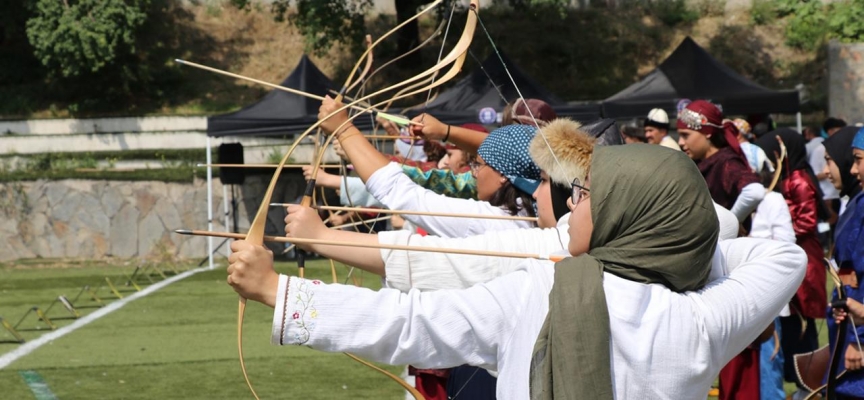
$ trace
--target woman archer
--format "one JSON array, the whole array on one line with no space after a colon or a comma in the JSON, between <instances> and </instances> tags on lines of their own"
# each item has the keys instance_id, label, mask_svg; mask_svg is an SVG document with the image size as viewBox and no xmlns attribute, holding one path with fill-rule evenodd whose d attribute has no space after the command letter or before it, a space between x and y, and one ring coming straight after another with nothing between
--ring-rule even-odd
<instances>
[{"instance_id":1,"label":"woman archer","mask_svg":"<svg viewBox=\"0 0 864 400\"><path fill-rule=\"evenodd\" d=\"M754 340L791 297L803 277L805 258L797 246L753 239L739 239L717 243L717 217L706 187L694 165L681 153L656 146L632 145L596 149L586 181L572 181L569 253L573 256L557 264L527 259L518 271L467 289L401 293L390 288L377 291L277 275L272 268L272 255L263 248L240 241L232 243L228 281L242 296L275 307L272 341L279 344L300 344L326 351L349 351L381 362L434 368L467 364L498 371L498 398L577 398L610 399L663 398L703 398L721 366ZM714 267L722 277L709 281Z\"/></svg>"}]
</instances>

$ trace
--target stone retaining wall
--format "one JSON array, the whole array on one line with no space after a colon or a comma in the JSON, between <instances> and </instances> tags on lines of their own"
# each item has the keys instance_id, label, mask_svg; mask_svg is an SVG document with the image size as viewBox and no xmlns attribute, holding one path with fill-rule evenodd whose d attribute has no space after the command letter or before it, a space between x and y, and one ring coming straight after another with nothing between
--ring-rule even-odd
<instances>
[{"instance_id":1,"label":"stone retaining wall","mask_svg":"<svg viewBox=\"0 0 864 400\"><path fill-rule=\"evenodd\" d=\"M206 181L200 180L190 184L154 182L140 182L65 180L51 181L0 183L0 262L26 258L100 258L110 256L124 258L169 257L192 258L205 257L207 253L206 239L202 237L181 236L173 233L174 229L207 229ZM248 176L245 184L237 188L238 216L239 232L245 232L260 203L260 199L270 179L270 175ZM272 201L292 201L302 193L304 183L299 173L283 174ZM224 231L223 219L222 186L214 176L214 230ZM269 216L267 233L277 234L281 233L283 213L282 209L274 209Z\"/></svg>"},{"instance_id":2,"label":"stone retaining wall","mask_svg":"<svg viewBox=\"0 0 864 400\"><path fill-rule=\"evenodd\" d=\"M864 121L864 43L846 44L833 41L828 45L829 116L845 119L850 124Z\"/></svg>"}]
</instances>

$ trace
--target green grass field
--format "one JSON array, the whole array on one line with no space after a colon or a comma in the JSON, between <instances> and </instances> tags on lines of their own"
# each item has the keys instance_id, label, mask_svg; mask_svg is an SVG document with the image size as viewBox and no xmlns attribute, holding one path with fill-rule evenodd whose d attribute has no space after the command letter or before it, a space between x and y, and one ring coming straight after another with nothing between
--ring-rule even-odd
<instances>
[{"instance_id":1,"label":"green grass field","mask_svg":"<svg viewBox=\"0 0 864 400\"><path fill-rule=\"evenodd\" d=\"M240 371L236 345L237 295L226 285L224 268L194 275L135 301L118 310L36 350L0 371L0 397L7 399L35 398L19 371L34 371L41 375L52 392L60 399L251 398ZM404 391L390 380L340 354L330 354L299 347L277 347L269 344L272 310L250 301L246 314L244 350L247 368L254 387L262 398L371 399L402 398ZM29 268L0 266L0 315L14 325L29 307L38 306L44 309L60 294L73 298L83 285L97 286L107 276L119 279L123 273L131 273L133 267L109 265L102 263L83 263L65 268ZM306 276L331 281L329 264L324 261L309 261ZM32 340L48 331L32 314L19 328L34 328L41 325L43 329L21 332L25 339ZM0 356L19 347L6 332L0 327ZM60 328L73 321L55 319L70 314L57 304L48 314ZM104 286L98 294L106 303L115 299ZM363 286L380 287L379 280L367 275ZM280 272L295 272L294 264L276 265ZM74 305L96 304L82 296ZM386 367L399 376L402 367ZM339 269L340 279L345 279L345 269ZM83 314L92 312L95 308L85 308Z\"/></svg>"},{"instance_id":2,"label":"green grass field","mask_svg":"<svg viewBox=\"0 0 864 400\"><path fill-rule=\"evenodd\" d=\"M35 398L19 372L32 370L41 375L52 392L60 399L251 398L240 371L236 346L236 323L237 295L226 285L224 268L201 272L140 299L21 358L0 372L0 399ZM261 398L365 399L402 398L404 392L392 381L340 354L330 354L295 346L278 347L268 344L272 310L251 301L247 307L244 348L249 377ZM122 283L135 266L91 261L76 263L58 263L59 267L42 260L33 264L0 265L0 316L15 325L30 306L45 309L59 294L73 299L84 285L98 286L107 277ZM32 314L19 327L24 338L32 340L48 332L48 327ZM331 281L329 262L316 260L308 263L307 276ZM59 327L70 324L69 314L59 303L47 315ZM19 347L12 336L0 327L0 356ZM74 303L84 315L95 310L93 301L84 294ZM117 299L104 284L96 293L106 304ZM381 281L367 274L362 281L363 286L378 289ZM286 273L296 273L295 264L277 263L277 270ZM827 330L821 320L817 322L821 343L827 343ZM124 296L132 293L132 287L118 286ZM384 367L397 375L403 370L399 367ZM339 267L339 280L345 280L346 270ZM794 385L786 383L786 393L794 392ZM175 267L180 270L193 268L187 265ZM149 281L139 278L141 288ZM160 276L152 274L153 281L162 280Z\"/></svg>"}]
</instances>

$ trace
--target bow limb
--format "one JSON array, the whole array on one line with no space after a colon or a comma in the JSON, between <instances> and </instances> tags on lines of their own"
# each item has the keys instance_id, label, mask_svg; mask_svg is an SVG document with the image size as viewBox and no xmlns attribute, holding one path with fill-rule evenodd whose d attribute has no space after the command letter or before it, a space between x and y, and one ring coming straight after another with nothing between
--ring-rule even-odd
<instances>
[{"instance_id":1,"label":"bow limb","mask_svg":"<svg viewBox=\"0 0 864 400\"><path fill-rule=\"evenodd\" d=\"M781 138L777 135L777 139L780 145L781 151L777 159L777 163L773 178L769 186L766 190L766 193L772 192L776 186L779 181L785 160L787 156L787 150ZM830 270L830 264L829 267Z\"/></svg>"},{"instance_id":2,"label":"bow limb","mask_svg":"<svg viewBox=\"0 0 864 400\"><path fill-rule=\"evenodd\" d=\"M415 47L408 51L386 62L376 69L368 76L355 97L358 97L363 90L365 84L371 81L374 76L396 62L418 51L430 43L441 34L445 26L449 27L449 23L452 18L452 12L449 19L442 19L438 26L429 37ZM347 186L347 164L344 159L340 159L340 170L344 184ZM354 206L350 193L345 193L350 207ZM386 112L392 103L392 101L380 110ZM354 230L359 233L359 225L354 225ZM378 126L376 123L373 133L377 132ZM364 223L367 228L371 230L370 226Z\"/></svg>"},{"instance_id":3,"label":"bow limb","mask_svg":"<svg viewBox=\"0 0 864 400\"><path fill-rule=\"evenodd\" d=\"M404 21L384 34L371 44L359 58L357 62L349 74L340 92L344 94L349 84L353 79L354 76L368 53L384 39L411 22L430 11L444 0L435 0L422 10L410 18Z\"/></svg>"},{"instance_id":4,"label":"bow limb","mask_svg":"<svg viewBox=\"0 0 864 400\"><path fill-rule=\"evenodd\" d=\"M366 62L360 76L349 86L345 90L345 92L349 92L358 84L364 82L364 79L367 75L371 69L374 59L373 52L367 50L367 55ZM372 44L372 40L371 35L366 35L365 39L367 49L371 48ZM346 84L348 83L346 80Z\"/></svg>"},{"instance_id":5,"label":"bow limb","mask_svg":"<svg viewBox=\"0 0 864 400\"><path fill-rule=\"evenodd\" d=\"M431 75L447 66L452 64L451 68L442 78L426 87L404 94L395 97L397 99L404 98L441 85L456 76L464 63L477 23L476 13L468 12L465 27L459 40L451 51L439 63L423 72L406 80L357 99L342 106L315 123L307 132L321 125L324 120L364 101L387 92L410 84ZM318 166L323 158L323 151L313 165L313 172L312 179L317 178ZM361 114L352 115L333 132L337 132ZM265 193L265 201L259 211L265 213L270 199ZM472 0L470 7L475 10L479 7L478 0ZM324 145L324 149L336 135L332 133ZM368 110L386 103L388 100L363 109Z\"/></svg>"},{"instance_id":6,"label":"bow limb","mask_svg":"<svg viewBox=\"0 0 864 400\"><path fill-rule=\"evenodd\" d=\"M444 27L448 20L442 19L441 23L431 35L417 46L410 50L388 61L377 68L366 78L367 82L371 80L374 76L387 67L400 60L421 49L431 42L434 38L440 35Z\"/></svg>"},{"instance_id":7,"label":"bow limb","mask_svg":"<svg viewBox=\"0 0 864 400\"><path fill-rule=\"evenodd\" d=\"M845 354L847 329L851 319L851 315L842 321L838 327L835 342L835 347L832 353L826 386L826 399L833 400L837 399L836 390L838 377L837 372L841 360ZM838 301L843 301L844 305L847 297L844 286L837 272L828 261L827 268L837 290Z\"/></svg>"},{"instance_id":8,"label":"bow limb","mask_svg":"<svg viewBox=\"0 0 864 400\"><path fill-rule=\"evenodd\" d=\"M838 326L835 338L835 346L831 355L826 383L812 391L804 400L816 399L824 389L825 393L825 398L829 400L836 400L837 396L836 392L836 388L838 381L846 373L845 369L840 375L836 372L839 367L839 363L845 354L846 342L846 332L852 316L848 315ZM828 273L837 291L837 300L831 304L842 303L845 307L846 297L845 288L837 272L829 260L823 259L825 263Z\"/></svg>"},{"instance_id":9,"label":"bow limb","mask_svg":"<svg viewBox=\"0 0 864 400\"><path fill-rule=\"evenodd\" d=\"M245 240L254 245L262 246L264 242L264 237L267 215L267 209L280 174L284 166L291 155L304 138L310 134L312 130L310 129L296 139L276 168L274 175L265 193L261 208L260 208L247 233ZM238 306L237 332L238 344L238 350L241 368L243 375L248 387L255 398L260 399L253 387L247 373L243 352L243 325L246 303L246 299L240 296Z\"/></svg>"}]
</instances>

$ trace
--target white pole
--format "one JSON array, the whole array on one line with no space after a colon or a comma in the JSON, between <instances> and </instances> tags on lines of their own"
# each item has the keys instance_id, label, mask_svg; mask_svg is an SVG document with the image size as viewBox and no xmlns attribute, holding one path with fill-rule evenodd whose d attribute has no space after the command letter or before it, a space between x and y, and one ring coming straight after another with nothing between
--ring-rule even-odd
<instances>
[{"instance_id":1,"label":"white pole","mask_svg":"<svg viewBox=\"0 0 864 400\"><path fill-rule=\"evenodd\" d=\"M224 220L224 224L225 232L231 232L229 222L229 209L228 204L227 185L222 184L222 188L223 202ZM228 257L230 256L230 242L228 246L224 246L225 256Z\"/></svg>"},{"instance_id":2,"label":"white pole","mask_svg":"<svg viewBox=\"0 0 864 400\"><path fill-rule=\"evenodd\" d=\"M803 133L802 124L802 116L800 112L800 111L796 113L796 115L797 129L799 133Z\"/></svg>"},{"instance_id":3,"label":"white pole","mask_svg":"<svg viewBox=\"0 0 864 400\"><path fill-rule=\"evenodd\" d=\"M212 164L211 149L211 140L209 136L206 137L206 162L208 163L207 172L207 206L208 230L213 230L213 209L212 204L213 200L212 185L212 167L209 165ZM208 252L209 268L214 269L213 251L214 241L212 237L208 237Z\"/></svg>"}]
</instances>

